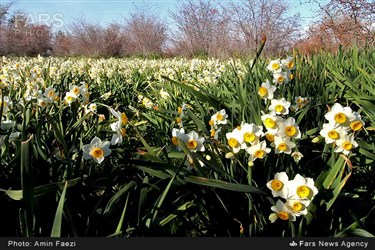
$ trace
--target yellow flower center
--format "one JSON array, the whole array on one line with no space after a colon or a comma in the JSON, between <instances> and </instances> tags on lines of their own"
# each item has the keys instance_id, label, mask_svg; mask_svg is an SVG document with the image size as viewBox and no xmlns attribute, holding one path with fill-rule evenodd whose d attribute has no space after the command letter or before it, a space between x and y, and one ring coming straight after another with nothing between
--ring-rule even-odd
<instances>
[{"instance_id":1,"label":"yellow flower center","mask_svg":"<svg viewBox=\"0 0 375 250\"><path fill-rule=\"evenodd\" d=\"M101 148L97 147L96 147L92 149L90 153L91 156L97 159L102 157L104 154L103 150Z\"/></svg>"},{"instance_id":2,"label":"yellow flower center","mask_svg":"<svg viewBox=\"0 0 375 250\"><path fill-rule=\"evenodd\" d=\"M197 141L193 140L195 139L190 139L187 143L187 147L192 150L196 149L198 145Z\"/></svg>"},{"instance_id":3,"label":"yellow flower center","mask_svg":"<svg viewBox=\"0 0 375 250\"><path fill-rule=\"evenodd\" d=\"M81 90L77 87L74 87L72 91L75 95L78 95L80 91Z\"/></svg>"},{"instance_id":4,"label":"yellow flower center","mask_svg":"<svg viewBox=\"0 0 375 250\"><path fill-rule=\"evenodd\" d=\"M122 125L126 125L128 121L128 119L125 113L121 113L121 117Z\"/></svg>"},{"instance_id":5,"label":"yellow flower center","mask_svg":"<svg viewBox=\"0 0 375 250\"><path fill-rule=\"evenodd\" d=\"M280 143L277 148L281 151L286 151L288 148L287 144L285 143Z\"/></svg>"},{"instance_id":6,"label":"yellow flower center","mask_svg":"<svg viewBox=\"0 0 375 250\"><path fill-rule=\"evenodd\" d=\"M347 118L347 116L343 113L340 112L340 113L335 114L334 119L337 123L342 124L346 122Z\"/></svg>"},{"instance_id":7,"label":"yellow flower center","mask_svg":"<svg viewBox=\"0 0 375 250\"><path fill-rule=\"evenodd\" d=\"M284 186L283 182L280 181L276 179L274 179L271 183L271 188L275 191L280 191L283 187Z\"/></svg>"},{"instance_id":8,"label":"yellow flower center","mask_svg":"<svg viewBox=\"0 0 375 250\"><path fill-rule=\"evenodd\" d=\"M287 64L288 69L292 69L294 66L294 62L293 61L289 61Z\"/></svg>"},{"instance_id":9,"label":"yellow flower center","mask_svg":"<svg viewBox=\"0 0 375 250\"><path fill-rule=\"evenodd\" d=\"M178 137L174 136L173 136L171 140L173 141L171 142L175 145L178 145Z\"/></svg>"},{"instance_id":10,"label":"yellow flower center","mask_svg":"<svg viewBox=\"0 0 375 250\"><path fill-rule=\"evenodd\" d=\"M296 135L297 131L296 127L294 126L288 126L285 128L285 132L287 136L292 137L295 135Z\"/></svg>"},{"instance_id":11,"label":"yellow flower center","mask_svg":"<svg viewBox=\"0 0 375 250\"><path fill-rule=\"evenodd\" d=\"M289 214L285 212L279 212L278 214L278 218L280 218L282 220L288 220L289 218Z\"/></svg>"},{"instance_id":12,"label":"yellow flower center","mask_svg":"<svg viewBox=\"0 0 375 250\"><path fill-rule=\"evenodd\" d=\"M47 97L51 97L50 98L54 96L55 94L56 93L52 90L50 91L49 91L47 95L49 96Z\"/></svg>"},{"instance_id":13,"label":"yellow flower center","mask_svg":"<svg viewBox=\"0 0 375 250\"><path fill-rule=\"evenodd\" d=\"M279 76L277 79L277 80L279 83L284 82L284 78L285 79L283 76Z\"/></svg>"},{"instance_id":14,"label":"yellow flower center","mask_svg":"<svg viewBox=\"0 0 375 250\"><path fill-rule=\"evenodd\" d=\"M124 137L126 134L126 129L125 128L121 128L120 131L122 137Z\"/></svg>"},{"instance_id":15,"label":"yellow flower center","mask_svg":"<svg viewBox=\"0 0 375 250\"><path fill-rule=\"evenodd\" d=\"M181 118L179 117L177 117L175 121L177 122L175 123L181 123Z\"/></svg>"},{"instance_id":16,"label":"yellow flower center","mask_svg":"<svg viewBox=\"0 0 375 250\"><path fill-rule=\"evenodd\" d=\"M210 120L209 123L210 126L214 126L214 121L212 120Z\"/></svg>"},{"instance_id":17,"label":"yellow flower center","mask_svg":"<svg viewBox=\"0 0 375 250\"><path fill-rule=\"evenodd\" d=\"M303 99L301 98L297 98L296 102L299 104L303 103Z\"/></svg>"},{"instance_id":18,"label":"yellow flower center","mask_svg":"<svg viewBox=\"0 0 375 250\"><path fill-rule=\"evenodd\" d=\"M75 98L71 96L67 96L66 99L68 102L72 102L76 99Z\"/></svg>"},{"instance_id":19,"label":"yellow flower center","mask_svg":"<svg viewBox=\"0 0 375 250\"><path fill-rule=\"evenodd\" d=\"M357 131L361 129L363 125L362 126L362 122L358 121L353 121L350 125L350 126L353 131Z\"/></svg>"},{"instance_id":20,"label":"yellow flower center","mask_svg":"<svg viewBox=\"0 0 375 250\"><path fill-rule=\"evenodd\" d=\"M275 141L274 140L274 135L273 135L269 133L268 133L265 135L267 140L271 142Z\"/></svg>"},{"instance_id":21,"label":"yellow flower center","mask_svg":"<svg viewBox=\"0 0 375 250\"><path fill-rule=\"evenodd\" d=\"M258 93L260 96L265 97L263 96L267 95L268 91L267 88L263 87L260 87Z\"/></svg>"},{"instance_id":22,"label":"yellow flower center","mask_svg":"<svg viewBox=\"0 0 375 250\"><path fill-rule=\"evenodd\" d=\"M215 136L216 132L213 128L210 133L210 136L213 137Z\"/></svg>"},{"instance_id":23,"label":"yellow flower center","mask_svg":"<svg viewBox=\"0 0 375 250\"><path fill-rule=\"evenodd\" d=\"M255 151L254 155L258 158L263 158L264 154L265 154L263 150L259 150Z\"/></svg>"},{"instance_id":24,"label":"yellow flower center","mask_svg":"<svg viewBox=\"0 0 375 250\"><path fill-rule=\"evenodd\" d=\"M244 133L243 137L245 142L249 143L253 142L256 138L255 134L249 132L245 132L247 133Z\"/></svg>"},{"instance_id":25,"label":"yellow flower center","mask_svg":"<svg viewBox=\"0 0 375 250\"><path fill-rule=\"evenodd\" d=\"M218 113L216 116L217 120L221 120L220 121L224 120L224 118L222 114Z\"/></svg>"},{"instance_id":26,"label":"yellow flower center","mask_svg":"<svg viewBox=\"0 0 375 250\"><path fill-rule=\"evenodd\" d=\"M182 107L178 107L178 113L181 114L182 112Z\"/></svg>"},{"instance_id":27,"label":"yellow flower center","mask_svg":"<svg viewBox=\"0 0 375 250\"><path fill-rule=\"evenodd\" d=\"M233 148L235 148L239 146L239 142L234 138L230 138L228 141L229 146Z\"/></svg>"},{"instance_id":28,"label":"yellow flower center","mask_svg":"<svg viewBox=\"0 0 375 250\"><path fill-rule=\"evenodd\" d=\"M276 105L275 107L275 111L277 112L281 112L280 113L284 111L285 109L283 105Z\"/></svg>"},{"instance_id":29,"label":"yellow flower center","mask_svg":"<svg viewBox=\"0 0 375 250\"><path fill-rule=\"evenodd\" d=\"M289 77L290 80L293 80L294 78L294 74L290 74Z\"/></svg>"},{"instance_id":30,"label":"yellow flower center","mask_svg":"<svg viewBox=\"0 0 375 250\"><path fill-rule=\"evenodd\" d=\"M273 63L272 66L273 71L274 70L278 70L280 68L280 64L276 63Z\"/></svg>"},{"instance_id":31,"label":"yellow flower center","mask_svg":"<svg viewBox=\"0 0 375 250\"><path fill-rule=\"evenodd\" d=\"M272 118L269 118L265 119L265 126L268 128L274 128L276 127L276 123Z\"/></svg>"},{"instance_id":32,"label":"yellow flower center","mask_svg":"<svg viewBox=\"0 0 375 250\"><path fill-rule=\"evenodd\" d=\"M299 186L297 189L297 195L301 198L305 198L309 196L310 192L310 188L306 186Z\"/></svg>"},{"instance_id":33,"label":"yellow flower center","mask_svg":"<svg viewBox=\"0 0 375 250\"><path fill-rule=\"evenodd\" d=\"M294 202L292 206L292 209L295 211L301 211L303 209L303 205L299 202Z\"/></svg>"},{"instance_id":34,"label":"yellow flower center","mask_svg":"<svg viewBox=\"0 0 375 250\"><path fill-rule=\"evenodd\" d=\"M332 130L328 132L328 137L334 140L340 139L339 138L339 133L337 131L333 130Z\"/></svg>"},{"instance_id":35,"label":"yellow flower center","mask_svg":"<svg viewBox=\"0 0 375 250\"><path fill-rule=\"evenodd\" d=\"M345 141L342 145L342 146L345 150L350 151L351 150L353 146L351 142L347 141Z\"/></svg>"}]
</instances>

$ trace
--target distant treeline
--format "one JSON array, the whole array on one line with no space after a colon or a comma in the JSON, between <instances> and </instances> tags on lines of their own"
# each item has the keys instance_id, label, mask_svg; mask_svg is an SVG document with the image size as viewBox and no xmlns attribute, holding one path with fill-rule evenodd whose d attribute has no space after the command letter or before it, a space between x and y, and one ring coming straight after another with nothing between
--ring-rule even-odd
<instances>
[{"instance_id":1,"label":"distant treeline","mask_svg":"<svg viewBox=\"0 0 375 250\"><path fill-rule=\"evenodd\" d=\"M282 53L296 47L301 53L312 53L319 50L335 50L340 46L346 47L354 45L361 47L370 47L374 45L375 19L375 3L370 0L332 0L327 4L321 7L320 18L307 28L301 27L301 20L299 15L289 15L288 11L295 6L285 4L285 0L261 0L227 1L223 2L203 0L195 1L190 0L181 2L175 12L170 12L170 17L175 22L171 25L148 9L140 9L130 14L130 17L121 22L114 22L106 26L102 26L90 23L83 19L78 19L63 31L55 28L54 24L42 23L30 19L26 13L12 10L12 4L0 4L0 55L30 56L39 55L76 56L82 55L87 56L109 57L116 56L185 56L190 57L195 56L223 58L244 56L253 53L264 37L268 37L264 53L270 55ZM63 20L56 17L55 23L63 24ZM319 4L318 1L305 0L309 2ZM303 0L295 3L302 4Z\"/></svg>"}]
</instances>

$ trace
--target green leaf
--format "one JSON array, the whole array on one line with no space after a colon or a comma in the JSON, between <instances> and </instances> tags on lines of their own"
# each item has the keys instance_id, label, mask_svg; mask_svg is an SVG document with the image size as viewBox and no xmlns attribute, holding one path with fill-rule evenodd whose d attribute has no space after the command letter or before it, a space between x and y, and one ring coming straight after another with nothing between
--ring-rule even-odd
<instances>
[{"instance_id":1,"label":"green leaf","mask_svg":"<svg viewBox=\"0 0 375 250\"><path fill-rule=\"evenodd\" d=\"M121 232L122 227L126 211L128 203L130 193L128 193L127 196L123 210L123 211L118 224L116 230L114 234L117 234Z\"/></svg>"},{"instance_id":2,"label":"green leaf","mask_svg":"<svg viewBox=\"0 0 375 250\"><path fill-rule=\"evenodd\" d=\"M207 129L203 121L196 116L190 109L187 109L186 111L187 113L193 120L200 130L207 136L211 135L210 134L210 133Z\"/></svg>"},{"instance_id":3,"label":"green leaf","mask_svg":"<svg viewBox=\"0 0 375 250\"><path fill-rule=\"evenodd\" d=\"M24 202L24 217L25 215L24 222L26 223L24 226L25 230L25 236L30 237L32 236L34 209L34 198L32 181L31 162L31 154L33 139L33 134L28 140L21 143L21 179L22 195Z\"/></svg>"},{"instance_id":4,"label":"green leaf","mask_svg":"<svg viewBox=\"0 0 375 250\"><path fill-rule=\"evenodd\" d=\"M181 211L185 211L191 207L195 206L195 204L193 202L189 201L185 203L178 208L177 211L169 215L162 220L161 220L159 224L160 226L164 226L176 218Z\"/></svg>"},{"instance_id":5,"label":"green leaf","mask_svg":"<svg viewBox=\"0 0 375 250\"><path fill-rule=\"evenodd\" d=\"M200 185L218 188L234 191L239 192L250 193L263 195L267 195L265 192L258 188L253 186L241 184L231 183L219 180L211 179L195 176L188 176L190 177L185 177L185 180L188 182Z\"/></svg>"},{"instance_id":6,"label":"green leaf","mask_svg":"<svg viewBox=\"0 0 375 250\"><path fill-rule=\"evenodd\" d=\"M120 190L113 196L111 198L108 202L106 206L103 214L106 214L112 212L112 209L113 207L121 197L129 191L132 187L136 187L136 183L135 181L131 181L124 187Z\"/></svg>"},{"instance_id":7,"label":"green leaf","mask_svg":"<svg viewBox=\"0 0 375 250\"><path fill-rule=\"evenodd\" d=\"M59 201L58 206L56 211L52 228L51 233L51 237L61 237L61 228L63 212L64 205L66 192L68 184L68 182L65 182L65 185Z\"/></svg>"},{"instance_id":8,"label":"green leaf","mask_svg":"<svg viewBox=\"0 0 375 250\"><path fill-rule=\"evenodd\" d=\"M0 189L0 191L5 192L11 199L16 200L22 200L23 196L23 194L22 190L10 190Z\"/></svg>"},{"instance_id":9,"label":"green leaf","mask_svg":"<svg viewBox=\"0 0 375 250\"><path fill-rule=\"evenodd\" d=\"M36 198L52 192L55 192L63 189L65 185L65 182L54 182L56 183L52 183L35 187L33 193L34 198ZM3 192L8 195L11 199L16 200L22 200L23 198L23 191L21 190L9 190L1 189L0 187L0 191ZM68 184L68 188L76 185L81 181L81 177L66 181Z\"/></svg>"}]
</instances>

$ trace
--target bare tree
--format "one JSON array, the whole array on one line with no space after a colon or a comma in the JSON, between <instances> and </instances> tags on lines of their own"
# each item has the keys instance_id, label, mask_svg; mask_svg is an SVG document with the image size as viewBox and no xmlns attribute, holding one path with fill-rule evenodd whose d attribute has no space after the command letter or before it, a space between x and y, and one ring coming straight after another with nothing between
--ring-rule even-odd
<instances>
[{"instance_id":1,"label":"bare tree","mask_svg":"<svg viewBox=\"0 0 375 250\"><path fill-rule=\"evenodd\" d=\"M101 56L103 51L103 40L104 42L103 36L104 30L100 25L96 24L92 24L88 22L83 18L75 19L75 22L70 25L69 29L69 33L71 37L72 49L72 54L85 55L97 56Z\"/></svg>"},{"instance_id":2,"label":"bare tree","mask_svg":"<svg viewBox=\"0 0 375 250\"><path fill-rule=\"evenodd\" d=\"M361 47L374 46L375 40L375 2L368 0L330 0L326 5L321 5L318 1L314 0L312 3L318 4L320 11L320 19L310 26L306 37L298 42L297 47L303 52L310 53L319 50L325 50L332 51L337 50L338 46L348 47L355 45Z\"/></svg>"},{"instance_id":3,"label":"bare tree","mask_svg":"<svg viewBox=\"0 0 375 250\"><path fill-rule=\"evenodd\" d=\"M236 40L236 44L242 48L242 50L254 50L260 43L263 36L267 35L267 43L265 49L267 53L276 53L282 50L288 49L299 35L300 26L299 21L299 15L288 16L288 5L282 0L246 0L238 2L237 1L230 3L230 11L232 15L233 24L233 28L237 34Z\"/></svg>"},{"instance_id":4,"label":"bare tree","mask_svg":"<svg viewBox=\"0 0 375 250\"><path fill-rule=\"evenodd\" d=\"M348 47L351 44L356 44L360 46L363 46L367 44L374 44L374 33L373 26L375 23L375 2L371 0L331 0L327 5L322 8L323 13L323 17L320 23L325 29L333 34L336 44L341 44Z\"/></svg>"},{"instance_id":5,"label":"bare tree","mask_svg":"<svg viewBox=\"0 0 375 250\"><path fill-rule=\"evenodd\" d=\"M201 0L197 1L188 0L180 3L179 9L174 12L170 13L172 19L176 22L177 32L172 38L174 44L181 53L189 56L198 55L216 56L223 53L225 54L230 46L230 31L229 27L230 23L230 18L226 15L224 15L225 10L214 1Z\"/></svg>"},{"instance_id":6,"label":"bare tree","mask_svg":"<svg viewBox=\"0 0 375 250\"><path fill-rule=\"evenodd\" d=\"M165 44L167 39L166 26L161 20L151 13L144 10L139 10L130 14L130 18L126 20L125 31L127 42L125 50L129 53L134 54L147 56L152 55L159 54L159 55L163 53L163 48Z\"/></svg>"},{"instance_id":7,"label":"bare tree","mask_svg":"<svg viewBox=\"0 0 375 250\"><path fill-rule=\"evenodd\" d=\"M1 35L2 37L2 53L6 54L19 55L27 55L34 56L39 54L43 55L47 55L51 54L52 50L52 35L51 28L47 25L34 24L27 21L26 15L20 12L16 12L15 14L10 17L7 24L4 24Z\"/></svg>"},{"instance_id":8,"label":"bare tree","mask_svg":"<svg viewBox=\"0 0 375 250\"><path fill-rule=\"evenodd\" d=\"M12 5L12 3L4 4L6 3L0 3L0 55L2 54L6 54L7 52L6 44L7 46L6 39L8 31L7 33L9 26L7 22L7 18L8 18L10 13L10 9Z\"/></svg>"}]
</instances>

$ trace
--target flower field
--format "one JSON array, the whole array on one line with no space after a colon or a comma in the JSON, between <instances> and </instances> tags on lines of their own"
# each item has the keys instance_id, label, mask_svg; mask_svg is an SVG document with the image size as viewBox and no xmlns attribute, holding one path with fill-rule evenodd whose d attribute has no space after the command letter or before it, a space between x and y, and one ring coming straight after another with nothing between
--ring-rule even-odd
<instances>
[{"instance_id":1,"label":"flower field","mask_svg":"<svg viewBox=\"0 0 375 250\"><path fill-rule=\"evenodd\" d=\"M0 167L0 236L82 237L87 236L116 237L165 236L231 236L235 237L276 236L358 236L373 237L375 233L375 69L375 52L353 49L332 54L324 53L308 56L297 54L275 58L256 57L252 60L178 59L145 59L43 58L2 57L0 67L1 104L0 139L1 152Z\"/></svg>"}]
</instances>

